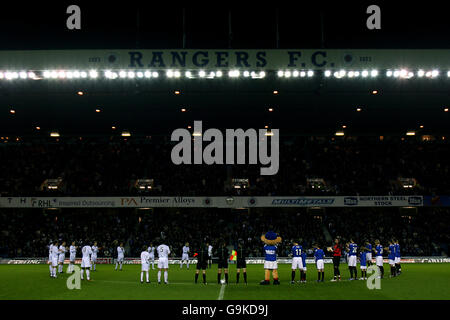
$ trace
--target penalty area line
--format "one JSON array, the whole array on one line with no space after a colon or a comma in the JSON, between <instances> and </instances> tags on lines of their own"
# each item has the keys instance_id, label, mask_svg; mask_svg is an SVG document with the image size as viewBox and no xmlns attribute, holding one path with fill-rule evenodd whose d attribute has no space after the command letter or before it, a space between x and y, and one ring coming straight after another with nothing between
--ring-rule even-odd
<instances>
[{"instance_id":1,"label":"penalty area line","mask_svg":"<svg viewBox=\"0 0 450 320\"><path fill-rule=\"evenodd\" d=\"M225 289L226 285L222 284L219 294L217 301L218 300L223 300Z\"/></svg>"}]
</instances>

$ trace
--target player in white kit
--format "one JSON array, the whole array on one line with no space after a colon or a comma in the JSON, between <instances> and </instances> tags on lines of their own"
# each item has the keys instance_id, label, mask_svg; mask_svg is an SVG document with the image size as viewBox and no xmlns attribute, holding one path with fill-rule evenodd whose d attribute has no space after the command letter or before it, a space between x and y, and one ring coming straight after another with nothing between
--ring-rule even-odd
<instances>
[{"instance_id":1,"label":"player in white kit","mask_svg":"<svg viewBox=\"0 0 450 320\"><path fill-rule=\"evenodd\" d=\"M63 241L62 243L59 247L58 264L58 273L63 273L63 266L65 258L65 254L67 250L65 241L64 243Z\"/></svg>"},{"instance_id":2,"label":"player in white kit","mask_svg":"<svg viewBox=\"0 0 450 320\"><path fill-rule=\"evenodd\" d=\"M93 270L91 271L96 271L96 269L97 255L100 249L102 249L97 246L97 242L95 241L93 246L91 247L92 251L91 262L92 260L92 266Z\"/></svg>"},{"instance_id":3,"label":"player in white kit","mask_svg":"<svg viewBox=\"0 0 450 320\"><path fill-rule=\"evenodd\" d=\"M180 264L180 268L182 268L183 263L186 262L187 266L187 269L189 269L189 254L190 250L189 247L189 243L186 243L182 250L182 256Z\"/></svg>"},{"instance_id":4,"label":"player in white kit","mask_svg":"<svg viewBox=\"0 0 450 320\"><path fill-rule=\"evenodd\" d=\"M164 270L164 280L165 284L168 284L168 257L170 253L170 250L168 246L164 244L162 244L157 247L158 257L159 257L158 262L158 269L159 267L158 276L158 284L161 284L161 271Z\"/></svg>"},{"instance_id":5,"label":"player in white kit","mask_svg":"<svg viewBox=\"0 0 450 320\"><path fill-rule=\"evenodd\" d=\"M86 271L87 280L90 281L90 275L91 261L92 249L89 245L85 245L82 249L82 253L81 272L81 280L84 280L84 271Z\"/></svg>"},{"instance_id":6,"label":"player in white kit","mask_svg":"<svg viewBox=\"0 0 450 320\"><path fill-rule=\"evenodd\" d=\"M72 243L70 247L69 248L69 253L70 257L69 258L69 265L67 271L67 273L72 273L73 271L73 267L75 263L76 254L76 250L77 248L74 241L72 241Z\"/></svg>"},{"instance_id":7,"label":"player in white kit","mask_svg":"<svg viewBox=\"0 0 450 320\"><path fill-rule=\"evenodd\" d=\"M141 253L141 283L143 283L143 276L145 271L146 273L146 283L150 283L149 278L149 264L150 254L147 250L146 246L144 246Z\"/></svg>"},{"instance_id":8,"label":"player in white kit","mask_svg":"<svg viewBox=\"0 0 450 320\"><path fill-rule=\"evenodd\" d=\"M123 243L120 243L120 246L117 247L117 254L118 254L116 262L115 270L117 270L118 265L120 264L120 271L122 271L122 269L124 258L124 250Z\"/></svg>"},{"instance_id":9,"label":"player in white kit","mask_svg":"<svg viewBox=\"0 0 450 320\"><path fill-rule=\"evenodd\" d=\"M54 241L53 245L51 248L51 264L52 268L51 275L53 278L57 278L56 271L58 264L59 249L58 248L58 241Z\"/></svg>"},{"instance_id":10,"label":"player in white kit","mask_svg":"<svg viewBox=\"0 0 450 320\"><path fill-rule=\"evenodd\" d=\"M208 243L207 242L208 254L208 263L210 269L212 265L213 246Z\"/></svg>"},{"instance_id":11,"label":"player in white kit","mask_svg":"<svg viewBox=\"0 0 450 320\"><path fill-rule=\"evenodd\" d=\"M49 256L48 261L49 267L50 277L52 277L52 250L53 242L50 242L49 247Z\"/></svg>"},{"instance_id":12,"label":"player in white kit","mask_svg":"<svg viewBox=\"0 0 450 320\"><path fill-rule=\"evenodd\" d=\"M150 243L150 245L147 250L149 252L150 256L149 260L151 261L152 265L152 269L154 270L155 252L156 248L154 247L152 243Z\"/></svg>"}]
</instances>

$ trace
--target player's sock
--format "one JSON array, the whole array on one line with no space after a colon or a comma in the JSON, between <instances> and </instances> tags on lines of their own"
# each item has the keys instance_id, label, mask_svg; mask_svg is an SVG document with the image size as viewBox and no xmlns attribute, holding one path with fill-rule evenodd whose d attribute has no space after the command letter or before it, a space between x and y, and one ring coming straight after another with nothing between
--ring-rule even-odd
<instances>
[{"instance_id":1,"label":"player's sock","mask_svg":"<svg viewBox=\"0 0 450 320\"><path fill-rule=\"evenodd\" d=\"M118 263L116 262L115 269L116 271L118 267Z\"/></svg>"},{"instance_id":2,"label":"player's sock","mask_svg":"<svg viewBox=\"0 0 450 320\"><path fill-rule=\"evenodd\" d=\"M225 280L228 285L228 273L225 273Z\"/></svg>"},{"instance_id":3,"label":"player's sock","mask_svg":"<svg viewBox=\"0 0 450 320\"><path fill-rule=\"evenodd\" d=\"M90 270L88 269L86 269L87 280L90 280Z\"/></svg>"},{"instance_id":4,"label":"player's sock","mask_svg":"<svg viewBox=\"0 0 450 320\"><path fill-rule=\"evenodd\" d=\"M354 267L353 266L355 279L357 279L357 269L358 268Z\"/></svg>"},{"instance_id":5,"label":"player's sock","mask_svg":"<svg viewBox=\"0 0 450 320\"><path fill-rule=\"evenodd\" d=\"M187 261L187 269L189 269L189 261Z\"/></svg>"},{"instance_id":6,"label":"player's sock","mask_svg":"<svg viewBox=\"0 0 450 320\"><path fill-rule=\"evenodd\" d=\"M236 274L236 283L239 283L240 274L238 271Z\"/></svg>"},{"instance_id":7,"label":"player's sock","mask_svg":"<svg viewBox=\"0 0 450 320\"><path fill-rule=\"evenodd\" d=\"M81 280L84 280L84 270L82 267L81 272Z\"/></svg>"},{"instance_id":8,"label":"player's sock","mask_svg":"<svg viewBox=\"0 0 450 320\"><path fill-rule=\"evenodd\" d=\"M95 272L96 268L96 264L93 265L93 269Z\"/></svg>"},{"instance_id":9,"label":"player's sock","mask_svg":"<svg viewBox=\"0 0 450 320\"><path fill-rule=\"evenodd\" d=\"M161 271L158 271L158 282L161 282Z\"/></svg>"},{"instance_id":10,"label":"player's sock","mask_svg":"<svg viewBox=\"0 0 450 320\"><path fill-rule=\"evenodd\" d=\"M197 283L199 274L197 272L195 275L195 283Z\"/></svg>"},{"instance_id":11,"label":"player's sock","mask_svg":"<svg viewBox=\"0 0 450 320\"><path fill-rule=\"evenodd\" d=\"M147 271L146 274L146 282L149 282L149 271Z\"/></svg>"},{"instance_id":12,"label":"player's sock","mask_svg":"<svg viewBox=\"0 0 450 320\"><path fill-rule=\"evenodd\" d=\"M50 263L49 266L50 275L52 275L52 267Z\"/></svg>"},{"instance_id":13,"label":"player's sock","mask_svg":"<svg viewBox=\"0 0 450 320\"><path fill-rule=\"evenodd\" d=\"M380 267L380 273L382 278L384 275L384 266L380 266L379 269Z\"/></svg>"},{"instance_id":14,"label":"player's sock","mask_svg":"<svg viewBox=\"0 0 450 320\"><path fill-rule=\"evenodd\" d=\"M141 272L141 282L143 282L143 276L144 272L142 270Z\"/></svg>"},{"instance_id":15,"label":"player's sock","mask_svg":"<svg viewBox=\"0 0 450 320\"><path fill-rule=\"evenodd\" d=\"M401 274L401 264L398 264L398 270Z\"/></svg>"},{"instance_id":16,"label":"player's sock","mask_svg":"<svg viewBox=\"0 0 450 320\"><path fill-rule=\"evenodd\" d=\"M120 270L122 270L123 263L121 261L120 266Z\"/></svg>"},{"instance_id":17,"label":"player's sock","mask_svg":"<svg viewBox=\"0 0 450 320\"><path fill-rule=\"evenodd\" d=\"M207 284L206 283L206 274L203 274L203 283Z\"/></svg>"},{"instance_id":18,"label":"player's sock","mask_svg":"<svg viewBox=\"0 0 450 320\"><path fill-rule=\"evenodd\" d=\"M350 278L353 278L353 271L352 267L349 267L350 274Z\"/></svg>"},{"instance_id":19,"label":"player's sock","mask_svg":"<svg viewBox=\"0 0 450 320\"><path fill-rule=\"evenodd\" d=\"M181 261L180 265L180 269L182 269L183 261Z\"/></svg>"},{"instance_id":20,"label":"player's sock","mask_svg":"<svg viewBox=\"0 0 450 320\"><path fill-rule=\"evenodd\" d=\"M164 279L167 284L168 281L168 271L165 271L164 274Z\"/></svg>"},{"instance_id":21,"label":"player's sock","mask_svg":"<svg viewBox=\"0 0 450 320\"><path fill-rule=\"evenodd\" d=\"M293 270L291 274L291 281L294 281L295 279L295 271Z\"/></svg>"},{"instance_id":22,"label":"player's sock","mask_svg":"<svg viewBox=\"0 0 450 320\"><path fill-rule=\"evenodd\" d=\"M218 284L220 284L221 275L222 274L218 273L217 280Z\"/></svg>"},{"instance_id":23,"label":"player's sock","mask_svg":"<svg viewBox=\"0 0 450 320\"><path fill-rule=\"evenodd\" d=\"M321 280L324 281L324 271L320 272L322 273L322 277Z\"/></svg>"}]
</instances>

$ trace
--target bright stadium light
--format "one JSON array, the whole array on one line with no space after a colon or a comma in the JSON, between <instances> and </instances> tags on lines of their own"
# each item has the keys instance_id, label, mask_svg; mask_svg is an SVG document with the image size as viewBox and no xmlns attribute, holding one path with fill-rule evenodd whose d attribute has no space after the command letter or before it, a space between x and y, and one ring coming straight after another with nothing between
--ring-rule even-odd
<instances>
[{"instance_id":1,"label":"bright stadium light","mask_svg":"<svg viewBox=\"0 0 450 320\"><path fill-rule=\"evenodd\" d=\"M346 134L342 131L339 131L334 134L337 136L343 136Z\"/></svg>"},{"instance_id":2,"label":"bright stadium light","mask_svg":"<svg viewBox=\"0 0 450 320\"><path fill-rule=\"evenodd\" d=\"M450 71L447 72L447 77L450 77Z\"/></svg>"},{"instance_id":3,"label":"bright stadium light","mask_svg":"<svg viewBox=\"0 0 450 320\"><path fill-rule=\"evenodd\" d=\"M387 77L391 77L393 74L394 73L390 70L387 70L386 75Z\"/></svg>"},{"instance_id":4,"label":"bright stadium light","mask_svg":"<svg viewBox=\"0 0 450 320\"><path fill-rule=\"evenodd\" d=\"M301 71L300 73L300 77L305 77L306 76L306 72L305 71Z\"/></svg>"},{"instance_id":5,"label":"bright stadium light","mask_svg":"<svg viewBox=\"0 0 450 320\"><path fill-rule=\"evenodd\" d=\"M378 75L378 70L371 70L371 77L377 77Z\"/></svg>"},{"instance_id":6,"label":"bright stadium light","mask_svg":"<svg viewBox=\"0 0 450 320\"><path fill-rule=\"evenodd\" d=\"M299 76L299 72L296 70L295 69L292 73L293 78L294 77L298 77Z\"/></svg>"},{"instance_id":7,"label":"bright stadium light","mask_svg":"<svg viewBox=\"0 0 450 320\"><path fill-rule=\"evenodd\" d=\"M307 73L308 77L312 77L314 74L315 73L311 70L310 69Z\"/></svg>"},{"instance_id":8,"label":"bright stadium light","mask_svg":"<svg viewBox=\"0 0 450 320\"><path fill-rule=\"evenodd\" d=\"M408 73L409 72L405 69L401 69L400 72L400 77L404 78L407 77Z\"/></svg>"},{"instance_id":9,"label":"bright stadium light","mask_svg":"<svg viewBox=\"0 0 450 320\"><path fill-rule=\"evenodd\" d=\"M174 76L175 78L179 78L181 75L181 73L177 70L175 71L174 72Z\"/></svg>"},{"instance_id":10,"label":"bright stadium light","mask_svg":"<svg viewBox=\"0 0 450 320\"><path fill-rule=\"evenodd\" d=\"M143 72L139 71L136 73L136 76L139 78L143 78L144 75Z\"/></svg>"},{"instance_id":11,"label":"bright stadium light","mask_svg":"<svg viewBox=\"0 0 450 320\"><path fill-rule=\"evenodd\" d=\"M287 79L288 78L291 76L291 72L289 71L285 71L284 75Z\"/></svg>"},{"instance_id":12,"label":"bright stadium light","mask_svg":"<svg viewBox=\"0 0 450 320\"><path fill-rule=\"evenodd\" d=\"M248 71L244 71L243 73L244 77L249 77L250 76L250 72Z\"/></svg>"},{"instance_id":13,"label":"bright stadium light","mask_svg":"<svg viewBox=\"0 0 450 320\"><path fill-rule=\"evenodd\" d=\"M239 77L240 73L239 70L230 70L228 74L230 78L231 77Z\"/></svg>"},{"instance_id":14,"label":"bright stadium light","mask_svg":"<svg viewBox=\"0 0 450 320\"><path fill-rule=\"evenodd\" d=\"M366 77L370 74L369 73L367 70L363 70L361 73L361 76L365 78Z\"/></svg>"},{"instance_id":15,"label":"bright stadium light","mask_svg":"<svg viewBox=\"0 0 450 320\"><path fill-rule=\"evenodd\" d=\"M135 73L131 71L130 72L129 71L127 75L128 77L129 78L134 78L135 77Z\"/></svg>"},{"instance_id":16,"label":"bright stadium light","mask_svg":"<svg viewBox=\"0 0 450 320\"><path fill-rule=\"evenodd\" d=\"M36 76L37 75L33 72L31 71L29 72L28 73L28 78L34 79Z\"/></svg>"},{"instance_id":17,"label":"bright stadium light","mask_svg":"<svg viewBox=\"0 0 450 320\"><path fill-rule=\"evenodd\" d=\"M66 77L66 75L65 71L62 70L58 72L58 77L62 79Z\"/></svg>"},{"instance_id":18,"label":"bright stadium light","mask_svg":"<svg viewBox=\"0 0 450 320\"><path fill-rule=\"evenodd\" d=\"M409 131L405 134L408 136L414 136L415 134L415 132L413 131Z\"/></svg>"},{"instance_id":19,"label":"bright stadium light","mask_svg":"<svg viewBox=\"0 0 450 320\"><path fill-rule=\"evenodd\" d=\"M95 70L90 70L89 73L89 77L92 78L97 78L98 76L98 72Z\"/></svg>"},{"instance_id":20,"label":"bright stadium light","mask_svg":"<svg viewBox=\"0 0 450 320\"><path fill-rule=\"evenodd\" d=\"M153 72L152 73L152 77L157 78L158 78L159 74L159 73L155 71Z\"/></svg>"},{"instance_id":21,"label":"bright stadium light","mask_svg":"<svg viewBox=\"0 0 450 320\"><path fill-rule=\"evenodd\" d=\"M359 71L355 71L354 73L354 77L359 77L360 73Z\"/></svg>"},{"instance_id":22,"label":"bright stadium light","mask_svg":"<svg viewBox=\"0 0 450 320\"><path fill-rule=\"evenodd\" d=\"M147 70L147 71L144 72L144 76L145 78L149 78L153 75L152 74L151 72Z\"/></svg>"},{"instance_id":23,"label":"bright stadium light","mask_svg":"<svg viewBox=\"0 0 450 320\"><path fill-rule=\"evenodd\" d=\"M67 71L66 74L66 78L71 79L73 78L73 72L71 71Z\"/></svg>"},{"instance_id":24,"label":"bright stadium light","mask_svg":"<svg viewBox=\"0 0 450 320\"><path fill-rule=\"evenodd\" d=\"M19 77L22 79L26 79L27 77L27 73L25 71L21 71L20 73L19 71Z\"/></svg>"},{"instance_id":25,"label":"bright stadium light","mask_svg":"<svg viewBox=\"0 0 450 320\"><path fill-rule=\"evenodd\" d=\"M50 71L47 70L46 69L43 73L44 78L50 78L51 75Z\"/></svg>"},{"instance_id":26,"label":"bright stadium light","mask_svg":"<svg viewBox=\"0 0 450 320\"><path fill-rule=\"evenodd\" d=\"M168 70L166 73L166 75L168 78L172 78L173 76L174 75L172 70Z\"/></svg>"},{"instance_id":27,"label":"bright stadium light","mask_svg":"<svg viewBox=\"0 0 450 320\"><path fill-rule=\"evenodd\" d=\"M216 77L222 77L223 74L222 71L218 70L216 73Z\"/></svg>"},{"instance_id":28,"label":"bright stadium light","mask_svg":"<svg viewBox=\"0 0 450 320\"><path fill-rule=\"evenodd\" d=\"M51 72L51 78L56 79L58 76L58 72L54 70L52 71Z\"/></svg>"},{"instance_id":29,"label":"bright stadium light","mask_svg":"<svg viewBox=\"0 0 450 320\"><path fill-rule=\"evenodd\" d=\"M337 72L336 70L333 74L334 77L336 78L340 78L338 70Z\"/></svg>"},{"instance_id":30,"label":"bright stadium light","mask_svg":"<svg viewBox=\"0 0 450 320\"><path fill-rule=\"evenodd\" d=\"M119 77L121 78L125 78L126 76L126 72L122 70L119 72Z\"/></svg>"},{"instance_id":31,"label":"bright stadium light","mask_svg":"<svg viewBox=\"0 0 450 320\"><path fill-rule=\"evenodd\" d=\"M277 72L277 76L279 77L283 77L284 76L284 72L280 70Z\"/></svg>"},{"instance_id":32,"label":"bright stadium light","mask_svg":"<svg viewBox=\"0 0 450 320\"><path fill-rule=\"evenodd\" d=\"M87 76L87 72L83 71L80 72L80 77L82 78L86 78Z\"/></svg>"},{"instance_id":33,"label":"bright stadium light","mask_svg":"<svg viewBox=\"0 0 450 320\"><path fill-rule=\"evenodd\" d=\"M342 69L342 70L339 71L339 75L340 77L344 77L346 75L346 71Z\"/></svg>"},{"instance_id":34,"label":"bright stadium light","mask_svg":"<svg viewBox=\"0 0 450 320\"><path fill-rule=\"evenodd\" d=\"M349 78L352 78L354 76L354 72L353 71L349 71L347 75L348 75Z\"/></svg>"},{"instance_id":35,"label":"bright stadium light","mask_svg":"<svg viewBox=\"0 0 450 320\"><path fill-rule=\"evenodd\" d=\"M264 78L266 75L265 71L260 71L259 74L260 78Z\"/></svg>"},{"instance_id":36,"label":"bright stadium light","mask_svg":"<svg viewBox=\"0 0 450 320\"><path fill-rule=\"evenodd\" d=\"M186 77L191 78L192 76L192 75L191 71L186 71L185 74Z\"/></svg>"},{"instance_id":37,"label":"bright stadium light","mask_svg":"<svg viewBox=\"0 0 450 320\"><path fill-rule=\"evenodd\" d=\"M59 132L55 131L54 131L50 133L50 137L60 137L60 136Z\"/></svg>"},{"instance_id":38,"label":"bright stadium light","mask_svg":"<svg viewBox=\"0 0 450 320\"><path fill-rule=\"evenodd\" d=\"M126 130L124 131L122 131L121 136L124 137L130 137L131 135L130 131Z\"/></svg>"},{"instance_id":39,"label":"bright stadium light","mask_svg":"<svg viewBox=\"0 0 450 320\"><path fill-rule=\"evenodd\" d=\"M325 77L330 77L331 75L331 71L330 70L326 70L324 73Z\"/></svg>"},{"instance_id":40,"label":"bright stadium light","mask_svg":"<svg viewBox=\"0 0 450 320\"><path fill-rule=\"evenodd\" d=\"M210 78L214 78L215 76L215 72L211 71L208 76Z\"/></svg>"},{"instance_id":41,"label":"bright stadium light","mask_svg":"<svg viewBox=\"0 0 450 320\"><path fill-rule=\"evenodd\" d=\"M438 76L439 75L439 71L437 70L433 70L431 74L432 77L434 78Z\"/></svg>"},{"instance_id":42,"label":"bright stadium light","mask_svg":"<svg viewBox=\"0 0 450 320\"><path fill-rule=\"evenodd\" d=\"M80 72L77 70L76 69L73 73L73 77L75 78L79 78L80 76Z\"/></svg>"},{"instance_id":43,"label":"bright stadium light","mask_svg":"<svg viewBox=\"0 0 450 320\"><path fill-rule=\"evenodd\" d=\"M396 70L395 70L393 75L394 75L395 78L399 77L400 73L400 71Z\"/></svg>"},{"instance_id":44,"label":"bright stadium light","mask_svg":"<svg viewBox=\"0 0 450 320\"><path fill-rule=\"evenodd\" d=\"M425 74L424 70L421 69L417 71L419 72L417 73L418 77L423 77Z\"/></svg>"}]
</instances>

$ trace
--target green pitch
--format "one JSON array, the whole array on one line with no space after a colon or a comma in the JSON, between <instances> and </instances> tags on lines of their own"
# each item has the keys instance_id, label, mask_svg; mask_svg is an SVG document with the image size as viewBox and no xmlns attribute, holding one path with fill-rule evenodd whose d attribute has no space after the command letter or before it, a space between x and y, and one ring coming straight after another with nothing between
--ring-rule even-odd
<instances>
[{"instance_id":1,"label":"green pitch","mask_svg":"<svg viewBox=\"0 0 450 320\"><path fill-rule=\"evenodd\" d=\"M244 283L241 275L241 284L236 284L236 266L230 265L230 284L226 286L217 285L217 265L213 265L212 269L207 269L207 286L203 285L201 274L198 284L194 284L195 264L187 271L185 266L181 271L178 265L170 265L169 274L169 285L157 285L157 270L151 270L150 284L140 284L140 265L124 265L123 271L115 271L113 265L97 265L97 271L91 273L91 282L81 281L81 290L69 290L66 286L67 274L59 274L57 279L50 278L48 265L0 265L0 299L76 299L117 299L121 300L134 299L206 300L229 299L244 299L253 300L276 299L288 300L319 299L429 299L450 300L450 264L402 264L403 273L398 278L389 278L389 266L385 263L385 279L381 280L381 290L369 290L366 285L366 281L347 281L349 273L346 265L341 265L341 274L344 281L330 283L333 273L331 264L325 264L325 282L317 284L317 273L313 265L308 265L307 284L290 284L291 274L290 265L279 265L281 286L260 286L259 282L263 277L264 272L262 265L248 265L248 287ZM299 279L298 270L295 279Z\"/></svg>"}]
</instances>

